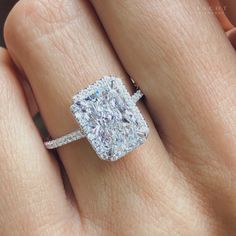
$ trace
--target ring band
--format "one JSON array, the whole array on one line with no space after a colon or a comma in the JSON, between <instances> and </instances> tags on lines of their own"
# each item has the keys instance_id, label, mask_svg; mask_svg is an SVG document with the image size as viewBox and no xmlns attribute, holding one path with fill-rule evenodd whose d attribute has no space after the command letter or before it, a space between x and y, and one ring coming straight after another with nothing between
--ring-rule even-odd
<instances>
[{"instance_id":1,"label":"ring band","mask_svg":"<svg viewBox=\"0 0 236 236\"><path fill-rule=\"evenodd\" d=\"M104 76L99 80L85 89L84 89L75 95L72 100L71 110L74 117L80 126L80 129L67 134L59 138L44 142L47 149L54 149L78 140L82 138L87 138L98 155L101 159L114 161L122 157L140 145L146 140L149 130L147 125L136 105L137 102L143 97L143 93L138 89L131 97L120 79L113 76Z\"/></svg>"},{"instance_id":2,"label":"ring band","mask_svg":"<svg viewBox=\"0 0 236 236\"><path fill-rule=\"evenodd\" d=\"M79 128L78 130L74 131L56 139L45 142L44 143L47 149L54 149L70 143L86 137L86 134L85 136ZM139 90L137 90L132 96L132 98L133 102L137 103L143 96L143 93Z\"/></svg>"}]
</instances>

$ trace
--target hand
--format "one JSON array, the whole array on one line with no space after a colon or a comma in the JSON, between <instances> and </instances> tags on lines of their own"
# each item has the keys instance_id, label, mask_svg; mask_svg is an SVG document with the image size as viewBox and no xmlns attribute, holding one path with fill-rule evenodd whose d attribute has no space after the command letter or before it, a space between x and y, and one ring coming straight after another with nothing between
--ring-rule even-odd
<instances>
[{"instance_id":1,"label":"hand","mask_svg":"<svg viewBox=\"0 0 236 236\"><path fill-rule=\"evenodd\" d=\"M90 5L87 1L77 0L65 1L21 0L12 11L7 21L5 29L5 38L10 55L20 70L17 70L4 50L1 50L0 137L0 182L0 235L148 235L220 235L235 235L236 205L236 111L236 66L235 52L213 14L204 11L208 6L204 0L160 1L140 1L93 0ZM52 137L57 137L78 128L70 113L69 108L73 94L104 75L113 74L123 78L125 83L130 84L128 74L136 81L145 95L146 101L139 107L149 124L151 133L146 143L119 161L110 163L99 160L87 142L82 140L58 149L59 159L45 150L43 143L29 113L19 81L23 73L27 77L35 95L41 114Z\"/></svg>"}]
</instances>

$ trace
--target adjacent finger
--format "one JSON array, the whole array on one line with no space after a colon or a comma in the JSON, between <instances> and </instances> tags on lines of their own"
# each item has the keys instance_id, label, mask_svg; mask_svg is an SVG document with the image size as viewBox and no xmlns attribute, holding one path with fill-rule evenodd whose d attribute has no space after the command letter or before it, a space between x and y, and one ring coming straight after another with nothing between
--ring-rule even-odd
<instances>
[{"instance_id":1,"label":"adjacent finger","mask_svg":"<svg viewBox=\"0 0 236 236\"><path fill-rule=\"evenodd\" d=\"M235 107L236 95L235 91L236 81L236 59L234 50L212 14L200 14L196 10L199 6L208 7L206 1L152 1L148 4L144 1L106 1L92 0L93 4L124 66L128 72L137 82L146 95L147 104L152 115L161 132L162 139L170 153L176 158L176 163L190 175L205 186L211 186L215 192L223 191L225 181L221 172L233 168L235 161L235 137L236 129L235 122L236 118ZM213 178L209 178L207 167L215 169L217 174Z\"/></svg>"},{"instance_id":2,"label":"adjacent finger","mask_svg":"<svg viewBox=\"0 0 236 236\"><path fill-rule=\"evenodd\" d=\"M0 49L0 85L1 89L0 98L0 163L0 177L1 181L0 190L0 235L44 235L49 234L51 235L56 233L61 234L67 232L69 225L75 227L75 216L74 211L67 200L59 170L57 163L48 155L43 146L39 135L29 113L23 93L18 81L19 75L9 58L6 50Z\"/></svg>"},{"instance_id":3,"label":"adjacent finger","mask_svg":"<svg viewBox=\"0 0 236 236\"><path fill-rule=\"evenodd\" d=\"M198 192L202 192L212 208L217 209L215 213L230 232L234 232L235 228L232 223L235 218L235 207L230 207L227 213L223 216L225 201L232 202L232 196L236 196L236 191L228 185L235 177L235 168L236 100L236 63L235 52L215 18L214 14L199 14L198 8L209 8L207 1L199 0L193 1L189 0L175 1L170 0L160 1L152 0L147 2L143 0L123 1L114 0L110 1L93 0L92 2L117 53L127 71L137 82L146 95L147 104L154 120L158 126L167 149L178 167L196 188ZM226 214L229 221L225 221ZM225 196L220 199L216 196Z\"/></svg>"}]
</instances>

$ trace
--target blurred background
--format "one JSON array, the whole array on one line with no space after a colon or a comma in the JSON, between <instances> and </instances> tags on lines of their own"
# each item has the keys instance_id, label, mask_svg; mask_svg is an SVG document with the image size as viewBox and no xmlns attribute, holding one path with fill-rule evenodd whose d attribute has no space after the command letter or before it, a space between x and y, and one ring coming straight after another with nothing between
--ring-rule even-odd
<instances>
[{"instance_id":1,"label":"blurred background","mask_svg":"<svg viewBox=\"0 0 236 236\"><path fill-rule=\"evenodd\" d=\"M0 0L0 46L4 46L3 33L2 35L3 30L3 26L6 18L8 14L13 6L17 1L18 0Z\"/></svg>"}]
</instances>

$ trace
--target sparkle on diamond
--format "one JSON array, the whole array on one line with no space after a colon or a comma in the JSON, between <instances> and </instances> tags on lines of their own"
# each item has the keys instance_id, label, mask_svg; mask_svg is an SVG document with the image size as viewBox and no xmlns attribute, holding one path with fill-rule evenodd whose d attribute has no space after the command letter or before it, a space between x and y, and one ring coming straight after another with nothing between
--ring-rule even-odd
<instances>
[{"instance_id":1,"label":"sparkle on diamond","mask_svg":"<svg viewBox=\"0 0 236 236\"><path fill-rule=\"evenodd\" d=\"M132 101L131 97L120 80L113 77L107 77L109 78L104 78L88 88L89 89L83 91L75 100L72 107L72 111L91 144L100 158L107 160L116 160L128 153L144 142L147 136L148 128L136 106Z\"/></svg>"}]
</instances>

